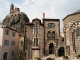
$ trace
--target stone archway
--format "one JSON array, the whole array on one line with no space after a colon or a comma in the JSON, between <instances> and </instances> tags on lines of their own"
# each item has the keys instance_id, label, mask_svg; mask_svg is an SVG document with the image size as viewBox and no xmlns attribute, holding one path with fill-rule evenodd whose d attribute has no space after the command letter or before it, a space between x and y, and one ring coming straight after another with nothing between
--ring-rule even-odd
<instances>
[{"instance_id":1,"label":"stone archway","mask_svg":"<svg viewBox=\"0 0 80 60\"><path fill-rule=\"evenodd\" d=\"M55 44L51 43L49 45L49 54L54 54L54 45Z\"/></svg>"},{"instance_id":2,"label":"stone archway","mask_svg":"<svg viewBox=\"0 0 80 60\"><path fill-rule=\"evenodd\" d=\"M3 55L3 60L8 60L8 53L6 51Z\"/></svg>"},{"instance_id":3,"label":"stone archway","mask_svg":"<svg viewBox=\"0 0 80 60\"><path fill-rule=\"evenodd\" d=\"M65 47L60 47L58 51L58 56L64 56L65 55L64 48Z\"/></svg>"}]
</instances>

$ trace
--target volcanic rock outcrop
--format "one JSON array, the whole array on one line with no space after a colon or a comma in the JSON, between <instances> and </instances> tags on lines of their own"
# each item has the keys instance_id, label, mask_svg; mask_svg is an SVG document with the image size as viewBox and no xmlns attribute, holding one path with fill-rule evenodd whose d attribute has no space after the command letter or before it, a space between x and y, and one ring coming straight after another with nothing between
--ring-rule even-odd
<instances>
[{"instance_id":1,"label":"volcanic rock outcrop","mask_svg":"<svg viewBox=\"0 0 80 60\"><path fill-rule=\"evenodd\" d=\"M29 19L25 13L21 12L20 12L19 8L15 8L14 10L14 5L12 3L10 9L10 14L7 15L3 21L2 24L6 25L6 26L11 28L19 32L23 33L24 31L24 27L26 22L29 22Z\"/></svg>"}]
</instances>

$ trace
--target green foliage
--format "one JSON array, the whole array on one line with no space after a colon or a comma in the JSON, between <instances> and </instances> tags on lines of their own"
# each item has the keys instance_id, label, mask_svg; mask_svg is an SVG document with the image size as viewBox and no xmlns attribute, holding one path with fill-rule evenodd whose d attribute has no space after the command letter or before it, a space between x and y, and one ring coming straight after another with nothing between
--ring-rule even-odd
<instances>
[{"instance_id":1,"label":"green foliage","mask_svg":"<svg viewBox=\"0 0 80 60\"><path fill-rule=\"evenodd\" d=\"M45 60L52 60L52 58L48 58Z\"/></svg>"},{"instance_id":2,"label":"green foliage","mask_svg":"<svg viewBox=\"0 0 80 60\"><path fill-rule=\"evenodd\" d=\"M67 56L63 56L63 58L67 59L69 57Z\"/></svg>"},{"instance_id":3,"label":"green foliage","mask_svg":"<svg viewBox=\"0 0 80 60\"><path fill-rule=\"evenodd\" d=\"M17 57L17 60L23 60L23 52L21 51L19 51L19 53Z\"/></svg>"},{"instance_id":4,"label":"green foliage","mask_svg":"<svg viewBox=\"0 0 80 60\"><path fill-rule=\"evenodd\" d=\"M80 55L77 56L80 57Z\"/></svg>"}]
</instances>

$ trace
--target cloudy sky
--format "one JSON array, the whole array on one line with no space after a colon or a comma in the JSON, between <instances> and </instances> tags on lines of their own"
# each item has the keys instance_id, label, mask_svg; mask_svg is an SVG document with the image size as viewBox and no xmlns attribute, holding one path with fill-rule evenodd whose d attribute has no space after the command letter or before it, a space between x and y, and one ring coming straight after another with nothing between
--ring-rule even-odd
<instances>
[{"instance_id":1,"label":"cloudy sky","mask_svg":"<svg viewBox=\"0 0 80 60\"><path fill-rule=\"evenodd\" d=\"M0 0L0 21L2 22L5 17L5 16L9 14L10 6L12 3L13 3L15 7L19 7L21 12L22 12L26 13L30 20L30 21L35 18L43 19L42 18L42 16L43 12L44 12L46 16L44 17L49 18L60 19L60 22L61 26L60 27L62 31L63 25L62 19L67 16L67 15L72 13L80 9L80 0Z\"/></svg>"}]
</instances>

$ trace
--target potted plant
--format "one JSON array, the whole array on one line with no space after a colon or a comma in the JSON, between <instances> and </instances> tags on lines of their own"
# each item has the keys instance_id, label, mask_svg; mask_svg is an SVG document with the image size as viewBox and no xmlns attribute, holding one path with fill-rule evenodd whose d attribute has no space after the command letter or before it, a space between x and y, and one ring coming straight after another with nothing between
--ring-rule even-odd
<instances>
[{"instance_id":1,"label":"potted plant","mask_svg":"<svg viewBox=\"0 0 80 60\"><path fill-rule=\"evenodd\" d=\"M69 57L67 56L63 56L63 60L69 60Z\"/></svg>"},{"instance_id":2,"label":"potted plant","mask_svg":"<svg viewBox=\"0 0 80 60\"><path fill-rule=\"evenodd\" d=\"M48 57L50 58L45 59L48 60L52 60L52 58Z\"/></svg>"}]
</instances>

